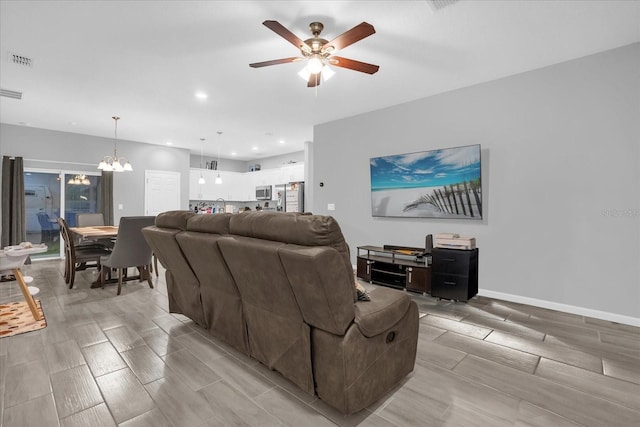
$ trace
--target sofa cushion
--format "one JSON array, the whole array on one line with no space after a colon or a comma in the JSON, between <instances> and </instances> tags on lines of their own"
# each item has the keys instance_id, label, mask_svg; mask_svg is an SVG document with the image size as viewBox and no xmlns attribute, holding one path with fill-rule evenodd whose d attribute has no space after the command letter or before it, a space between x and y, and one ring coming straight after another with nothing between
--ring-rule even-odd
<instances>
[{"instance_id":1,"label":"sofa cushion","mask_svg":"<svg viewBox=\"0 0 640 427\"><path fill-rule=\"evenodd\" d=\"M266 212L248 212L232 216L229 225L231 234L305 246L327 246L333 248L340 254L344 269L351 274L352 296L354 303L357 299L353 269L350 258L349 248L337 222L333 217L327 216L298 213Z\"/></svg>"},{"instance_id":2,"label":"sofa cushion","mask_svg":"<svg viewBox=\"0 0 640 427\"><path fill-rule=\"evenodd\" d=\"M354 318L354 305L351 298L353 288L349 277L349 273L344 271L341 257L335 249L328 247L310 247L288 244L279 248L278 252L290 284L305 321L310 325L342 336Z\"/></svg>"},{"instance_id":3,"label":"sofa cushion","mask_svg":"<svg viewBox=\"0 0 640 427\"><path fill-rule=\"evenodd\" d=\"M186 230L190 231L208 233L213 233L223 235L229 234L229 222L232 214L228 213L224 213L220 214L193 215L187 220Z\"/></svg>"},{"instance_id":4,"label":"sofa cushion","mask_svg":"<svg viewBox=\"0 0 640 427\"><path fill-rule=\"evenodd\" d=\"M251 355L268 367L276 370L308 393L313 393L313 377L311 363L310 327L304 321L297 301L279 257L278 249L285 245L284 243L233 235L221 236L217 241L221 253L238 288L240 294L247 327Z\"/></svg>"},{"instance_id":5,"label":"sofa cushion","mask_svg":"<svg viewBox=\"0 0 640 427\"><path fill-rule=\"evenodd\" d=\"M186 228L188 219L196 215L192 212L183 210L177 210L173 211L169 211L161 213L156 216L155 225L162 228L169 228L181 230L185 230Z\"/></svg>"},{"instance_id":6,"label":"sofa cushion","mask_svg":"<svg viewBox=\"0 0 640 427\"><path fill-rule=\"evenodd\" d=\"M183 253L197 277L200 284L200 297L207 326L210 334L222 339L244 353L249 355L249 347L246 326L241 298L236 285L218 248L217 241L221 236L220 234L202 232L186 231L178 234L176 238ZM196 215L192 219L219 217L215 222L219 223L224 222L223 215ZM190 218L188 226L192 227L193 223ZM200 223L213 221L197 221Z\"/></svg>"},{"instance_id":7,"label":"sofa cushion","mask_svg":"<svg viewBox=\"0 0 640 427\"><path fill-rule=\"evenodd\" d=\"M406 313L411 302L410 297L402 292L392 289L379 287L370 292L370 301L355 303L355 322L362 334L367 337L372 337L381 333L391 325L397 323Z\"/></svg>"},{"instance_id":8,"label":"sofa cushion","mask_svg":"<svg viewBox=\"0 0 640 427\"><path fill-rule=\"evenodd\" d=\"M184 256L176 240L176 235L183 232L175 228L161 228L157 226L151 226L142 229L143 236L161 263L167 270L167 285L171 312L177 312L188 316L198 324L206 328L207 324L203 312L200 296L200 283Z\"/></svg>"}]
</instances>

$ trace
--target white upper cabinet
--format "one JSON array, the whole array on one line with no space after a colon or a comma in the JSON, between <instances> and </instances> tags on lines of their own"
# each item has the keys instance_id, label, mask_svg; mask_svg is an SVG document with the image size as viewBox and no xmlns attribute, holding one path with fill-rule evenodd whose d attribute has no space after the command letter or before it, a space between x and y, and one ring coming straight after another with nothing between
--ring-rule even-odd
<instances>
[{"instance_id":1,"label":"white upper cabinet","mask_svg":"<svg viewBox=\"0 0 640 427\"><path fill-rule=\"evenodd\" d=\"M280 176L279 175L280 181L276 184L281 184L285 183L294 182L304 181L304 171L305 171L303 163L296 163L294 164L286 165L279 168Z\"/></svg>"},{"instance_id":2,"label":"white upper cabinet","mask_svg":"<svg viewBox=\"0 0 640 427\"><path fill-rule=\"evenodd\" d=\"M210 201L221 198L227 201L255 201L255 190L257 186L269 185L273 186L290 182L304 181L304 163L295 164L282 166L278 168L244 173L239 172L221 171L219 173L222 180L222 184L215 184L215 180L218 175L218 171L198 168L190 169L189 200L206 200ZM205 184L197 184L201 174L205 180Z\"/></svg>"}]
</instances>

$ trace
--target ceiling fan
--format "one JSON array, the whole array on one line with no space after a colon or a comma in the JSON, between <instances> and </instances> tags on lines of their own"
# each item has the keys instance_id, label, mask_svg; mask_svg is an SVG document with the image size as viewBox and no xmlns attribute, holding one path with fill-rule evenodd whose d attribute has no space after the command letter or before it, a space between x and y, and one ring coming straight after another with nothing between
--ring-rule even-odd
<instances>
[{"instance_id":1,"label":"ceiling fan","mask_svg":"<svg viewBox=\"0 0 640 427\"><path fill-rule=\"evenodd\" d=\"M307 60L307 66L298 74L308 82L306 86L311 87L319 86L323 71L325 81L335 73L327 65L332 65L370 74L374 74L379 70L379 66L333 55L334 51L342 49L375 33L374 27L370 24L363 22L330 41L319 37L324 27L321 22L312 22L309 27L313 37L303 41L277 21L267 20L263 24L298 48L302 56L285 58L249 64L252 68L257 68L280 64Z\"/></svg>"}]
</instances>

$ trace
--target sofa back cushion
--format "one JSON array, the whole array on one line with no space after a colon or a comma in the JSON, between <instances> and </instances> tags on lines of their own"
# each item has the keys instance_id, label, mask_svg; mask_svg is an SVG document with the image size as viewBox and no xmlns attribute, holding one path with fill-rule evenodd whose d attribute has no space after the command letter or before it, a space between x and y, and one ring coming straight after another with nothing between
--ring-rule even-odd
<instances>
[{"instance_id":1,"label":"sofa back cushion","mask_svg":"<svg viewBox=\"0 0 640 427\"><path fill-rule=\"evenodd\" d=\"M185 230L187 222L190 218L196 216L193 212L181 210L176 210L172 211L168 211L160 213L156 217L155 224L157 227L182 230Z\"/></svg>"},{"instance_id":2,"label":"sofa back cushion","mask_svg":"<svg viewBox=\"0 0 640 427\"><path fill-rule=\"evenodd\" d=\"M342 272L342 257L335 249L326 246L316 247L307 247L296 245L288 244L279 248L279 255L305 321L312 326L337 335L343 335L348 327L354 319L355 313L354 305L352 301L352 290L347 276Z\"/></svg>"},{"instance_id":3,"label":"sofa back cushion","mask_svg":"<svg viewBox=\"0 0 640 427\"><path fill-rule=\"evenodd\" d=\"M186 226L186 230L191 231L207 233L213 233L221 235L229 234L229 224L232 214L228 213L224 213L220 214L215 214L193 215L189 217Z\"/></svg>"},{"instance_id":4,"label":"sofa back cushion","mask_svg":"<svg viewBox=\"0 0 640 427\"><path fill-rule=\"evenodd\" d=\"M245 354L249 354L249 347L245 320L242 302L238 289L218 247L217 242L221 235L211 232L186 231L179 233L176 237L181 249L185 255L200 284L200 292L204 315L210 333L228 343ZM220 231L224 230L224 217L214 221L214 217L222 217L222 215L197 215L189 221L189 229L206 229L210 227L199 227L206 224L213 225ZM205 217L205 221L192 221ZM226 222L228 230L228 217Z\"/></svg>"},{"instance_id":5,"label":"sofa back cushion","mask_svg":"<svg viewBox=\"0 0 640 427\"><path fill-rule=\"evenodd\" d=\"M220 236L217 243L241 295L247 326L251 355L268 367L276 370L307 392L312 393L314 388L311 360L310 328L304 322L294 294L280 260L278 251L285 243L235 235Z\"/></svg>"},{"instance_id":6,"label":"sofa back cushion","mask_svg":"<svg viewBox=\"0 0 640 427\"><path fill-rule=\"evenodd\" d=\"M340 269L340 274L344 274L354 303L357 299L353 269L350 258L349 248L338 224L333 217L300 213L262 212L247 212L232 216L229 225L231 234L268 240L303 246L327 246L333 248L340 255L341 265L335 263L335 268Z\"/></svg>"},{"instance_id":7,"label":"sofa back cushion","mask_svg":"<svg viewBox=\"0 0 640 427\"><path fill-rule=\"evenodd\" d=\"M166 269L167 285L171 312L179 312L189 317L196 323L206 328L207 324L204 318L200 296L200 284L191 267L185 258L182 251L177 242L176 235L182 231L177 228L164 228L156 226L146 227L141 231L147 242L158 259ZM169 224L161 220L160 224Z\"/></svg>"}]
</instances>

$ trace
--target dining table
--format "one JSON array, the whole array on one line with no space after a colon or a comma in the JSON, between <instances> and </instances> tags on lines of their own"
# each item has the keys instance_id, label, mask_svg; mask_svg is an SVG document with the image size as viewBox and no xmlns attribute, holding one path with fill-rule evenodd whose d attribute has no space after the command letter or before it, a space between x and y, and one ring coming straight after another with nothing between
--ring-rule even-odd
<instances>
[{"instance_id":1,"label":"dining table","mask_svg":"<svg viewBox=\"0 0 640 427\"><path fill-rule=\"evenodd\" d=\"M74 227L69 227L69 229L74 238L74 241L95 241L109 239L116 239L118 232L118 226L111 226L107 225L101 226L97 226ZM97 288L101 287L100 279L98 278L89 286L92 288ZM116 283L109 277L106 283ZM77 268L79 271L87 267L82 266Z\"/></svg>"},{"instance_id":2,"label":"dining table","mask_svg":"<svg viewBox=\"0 0 640 427\"><path fill-rule=\"evenodd\" d=\"M118 226L88 226L84 227L68 227L72 234L82 241L108 239L115 239L118 234ZM140 275L128 276L125 271L125 281L140 279ZM101 287L100 280L98 279L92 283L91 288L96 288ZM113 279L110 277L106 281L107 284L117 283L117 279ZM157 272L157 260L154 255L154 266Z\"/></svg>"},{"instance_id":3,"label":"dining table","mask_svg":"<svg viewBox=\"0 0 640 427\"><path fill-rule=\"evenodd\" d=\"M118 233L118 226L88 226L84 227L70 227L69 230L75 235L82 240L97 240L102 239L115 238Z\"/></svg>"}]
</instances>

